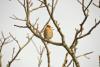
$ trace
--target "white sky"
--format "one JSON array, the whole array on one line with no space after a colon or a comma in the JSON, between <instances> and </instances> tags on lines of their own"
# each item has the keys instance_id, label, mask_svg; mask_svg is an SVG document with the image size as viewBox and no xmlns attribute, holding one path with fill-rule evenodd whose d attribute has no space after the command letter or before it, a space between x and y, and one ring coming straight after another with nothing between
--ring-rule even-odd
<instances>
[{"instance_id":1,"label":"white sky","mask_svg":"<svg viewBox=\"0 0 100 67\"><path fill-rule=\"evenodd\" d=\"M79 28L79 23L81 23L84 17L81 9L81 5L75 0L59 0L59 1L56 8L55 13L54 15L56 20L58 20L58 24L59 23L62 30L66 38L66 42L69 44L71 44L72 41L75 33L75 28ZM14 24L19 25L25 25L25 23L23 22L13 20L10 18L13 14L20 18L24 18L23 6L22 8L20 5L16 0L12 0L11 2L7 0L0 0L0 32L3 31L5 35L5 36L9 35L9 32L13 34L16 38L17 40L18 38L19 43L24 44L27 39L26 38L26 37L28 33L31 34L31 32L27 29L23 29L17 28L13 26ZM98 61L98 57L100 54L100 36L100 24L90 35L80 40L79 39L78 50L77 56L78 55L82 54L93 51L95 52L87 57L91 58L89 60L83 57L79 58L79 59L81 66L82 67L99 67ZM33 44L31 43L19 54L18 58L22 59L14 62L11 67L37 67L38 60L38 56L39 56ZM50 52L51 58L51 67L61 67L61 65L62 65L65 53L65 49L61 47L52 45L49 45ZM90 7L90 11L89 15L90 15L85 25L84 26L85 28L84 33L88 31L91 27L92 26L93 26L95 22L94 21L95 18L100 19L100 9L92 5ZM33 12L31 16L31 20L33 23L33 25L35 21L39 16L39 22L38 20L40 30L48 19L47 11L42 11L46 9L40 9L38 10ZM14 41L8 45L6 45L3 49L3 67L5 67L6 64L9 59L10 61L12 50L13 46L14 47L18 48L17 47ZM54 36L52 40L57 41L61 40L52 22L50 22L54 30ZM41 66L42 67L47 67L47 65L46 52L44 52L43 58L43 62ZM34 37L33 39L37 46L40 47L40 45L43 46L42 42L38 39ZM37 6L39 2L38 2L35 0L33 0L34 7L35 6ZM94 0L95 3L99 2L97 1L99 0ZM86 0L88 1L90 0ZM17 52L17 49L16 50Z\"/></svg>"}]
</instances>

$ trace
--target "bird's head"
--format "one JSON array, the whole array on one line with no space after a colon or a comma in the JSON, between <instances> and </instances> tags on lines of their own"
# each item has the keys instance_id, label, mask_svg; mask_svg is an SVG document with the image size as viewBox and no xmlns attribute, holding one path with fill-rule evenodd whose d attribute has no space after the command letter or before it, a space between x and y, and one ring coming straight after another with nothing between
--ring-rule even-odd
<instances>
[{"instance_id":1,"label":"bird's head","mask_svg":"<svg viewBox=\"0 0 100 67\"><path fill-rule=\"evenodd\" d=\"M46 26L49 28L51 28L51 26L49 25Z\"/></svg>"}]
</instances>

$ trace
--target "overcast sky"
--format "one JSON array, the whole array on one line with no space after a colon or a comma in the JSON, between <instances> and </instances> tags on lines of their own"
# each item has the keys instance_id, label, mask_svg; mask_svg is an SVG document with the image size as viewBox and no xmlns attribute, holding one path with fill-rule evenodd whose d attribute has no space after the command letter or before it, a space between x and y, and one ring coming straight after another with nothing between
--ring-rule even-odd
<instances>
[{"instance_id":1,"label":"overcast sky","mask_svg":"<svg viewBox=\"0 0 100 67\"><path fill-rule=\"evenodd\" d=\"M56 8L55 11L54 15L56 20L58 20L58 22L64 34L66 39L66 43L70 45L73 39L75 32L75 28L79 28L79 24L81 23L84 18L83 11L82 13L81 5L76 1L78 0L59 0ZM27 40L27 38L26 38L28 34L31 35L32 33L27 29L23 29L15 27L14 28L14 24L19 25L25 25L25 22L17 21L10 18L9 17L13 16L11 15L15 15L20 18L24 18L25 14L22 6L15 0L10 0L12 1L6 0L0 0L0 32L4 32L5 36L9 35L9 32L13 34L11 35L14 35L21 45L25 44L25 43ZM80 55L89 52L93 51L95 52L90 55L87 56L91 59L87 59L84 57L82 57L78 59L80 61L81 67L99 67L98 58L98 57L100 54L100 25L96 28L94 29L90 35L80 40L79 39L79 43L77 47L78 49L77 55ZM38 58L39 56L33 44L31 43L26 47L25 47L23 51L19 54L18 59L22 59L18 61L16 61L14 62L11 67L37 67L38 62ZM51 60L51 67L61 67L65 54L66 50L62 47L52 45L48 45L48 46L50 50ZM100 9L99 9L93 5L91 5L89 9L90 9L89 13L89 17L87 20L85 25L84 26L84 33L85 33L96 23L94 22L95 18L100 21ZM33 25L35 21L39 16L39 22L38 20L39 28L40 29L41 29L48 19L49 17L45 8L44 8L33 12L31 15L31 20ZM13 42L8 45L6 45L3 49L3 53L2 51L3 56L3 60L2 58L3 63L3 67L7 64L8 60L12 59L11 58L11 55L13 47L15 47L17 48L17 44L14 42ZM53 27L54 31L54 37L51 39L55 41L60 41L60 38L52 22L50 22L50 25ZM40 48L40 45L43 46L42 42L38 39L35 37L34 36L33 40L38 48ZM43 57L43 62L41 66L42 67L47 67L46 51L45 50ZM38 6L39 4L40 3L36 1L38 0L32 0L33 2L34 7ZM98 0L94 0L93 2L97 4L98 4ZM90 0L86 0L88 1ZM17 51L17 49L15 50Z\"/></svg>"}]
</instances>

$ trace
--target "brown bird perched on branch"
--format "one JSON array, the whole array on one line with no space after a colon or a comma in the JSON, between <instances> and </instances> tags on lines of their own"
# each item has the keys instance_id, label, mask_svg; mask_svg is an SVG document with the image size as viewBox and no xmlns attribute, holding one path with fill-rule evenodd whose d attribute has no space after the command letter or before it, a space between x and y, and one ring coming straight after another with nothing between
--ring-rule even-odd
<instances>
[{"instance_id":1,"label":"brown bird perched on branch","mask_svg":"<svg viewBox=\"0 0 100 67\"><path fill-rule=\"evenodd\" d=\"M44 30L44 38L48 40L52 38L53 36L53 31L50 25L47 25L45 29Z\"/></svg>"}]
</instances>

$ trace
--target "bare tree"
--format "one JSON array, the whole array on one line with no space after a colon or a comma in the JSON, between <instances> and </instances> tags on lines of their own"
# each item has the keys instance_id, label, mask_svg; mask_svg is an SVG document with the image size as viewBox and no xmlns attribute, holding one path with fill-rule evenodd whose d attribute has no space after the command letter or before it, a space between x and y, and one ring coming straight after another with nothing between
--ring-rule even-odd
<instances>
[{"instance_id":1,"label":"bare tree","mask_svg":"<svg viewBox=\"0 0 100 67\"><path fill-rule=\"evenodd\" d=\"M91 4L93 0L90 1L87 6L86 6L84 2L86 0L82 0L82 2L78 0L77 1L81 4L82 8L82 11L84 15L84 19L82 21L80 25L80 28L78 29L76 29L76 31L74 39L70 47L68 47L66 42L65 41L65 37L58 23L61 23L55 19L53 15L54 14L54 10L58 1L59 0L52 0L51 3L48 3L48 0L42 0L44 1L40 0L37 0L42 4L38 7L33 9L31 9L32 5L32 1L30 0L25 0L22 2L18 0L17 0L21 5L22 6L23 6L26 16L25 15L26 19L20 19L16 17L14 18L13 16L12 19L18 20L22 20L20 21L24 20L26 22L26 26L24 27L27 27L34 35L35 36L41 40L44 44L45 47L47 51L48 65L48 67L50 67L50 55L49 50L47 46L46 42L53 44L51 45L61 46L65 48L67 53L66 54L65 58L64 63L62 66L62 67L66 67L66 64L68 64L67 67L71 65L70 64L73 62L74 63L76 67L80 67L80 65L77 58L79 58L75 55L76 51L76 46L78 45L78 41L83 38L91 34L92 31L99 25L100 21L97 22L95 18L95 25L93 25L87 33L83 34L84 28L85 27L83 27L86 22L89 15L89 9L88 9ZM30 17L31 12L38 9L43 8L44 6L47 10L48 14L49 15L51 20L56 28L61 37L61 42L55 42L48 40L46 40L46 39L42 37L42 33L39 29L38 31L38 27L36 28L31 24ZM67 57L69 54L72 58L71 62L67 63L68 58ZM21 28L25 26L22 26L14 25ZM91 54L90 53L92 52L84 54L83 55ZM47 22L46 25L48 24ZM45 27L44 25L44 27L43 30Z\"/></svg>"},{"instance_id":2,"label":"bare tree","mask_svg":"<svg viewBox=\"0 0 100 67\"><path fill-rule=\"evenodd\" d=\"M13 51L11 60L8 61L7 67L11 67L11 65L16 59L21 52L27 45L32 39L32 38L36 37L40 39L44 46L41 51L41 48L39 52L39 50L33 41L32 41L35 46L36 49L39 54L38 65L38 67L40 67L42 62L42 58L44 50L45 49L46 49L47 57L48 67L51 67L50 52L47 44L50 43L50 44L63 47L66 51L66 52L63 64L62 63L62 67L67 67L71 66L72 63L73 65L73 67L80 67L80 62L79 64L78 58L83 57L81 56L86 56L94 52L92 52L92 51L78 56L76 55L77 51L77 48L76 48L78 44L79 40L91 34L91 33L100 23L100 19L98 22L95 17L94 19L96 20L94 20L95 24L85 33L83 35L83 33L85 29L84 30L84 25L85 25L89 16L89 8L92 4L92 3L99 8L100 8L100 4L99 2L99 6L97 6L97 5L93 3L93 0L89 0L91 1L87 4L89 5L85 5L85 1L87 0L81 0L83 1L77 0L78 3L80 3L80 7L81 6L84 17L80 24L78 25L80 25L79 29L75 29L76 32L75 33L72 43L70 45L72 46L68 47L68 43L66 43L65 39L65 35L63 34L62 29L59 24L60 22L54 17L54 13L58 2L58 0L51 0L50 4L48 1L49 0L36 0L40 2L40 5L38 7L34 8L33 9L33 4L32 0L17 0L20 5L24 8L25 15L25 19L21 19L18 17L14 15L13 17L9 17L15 20L23 21L27 24L25 26L13 25L20 28L28 28L31 32L34 35L29 38L28 36L28 41L22 46L21 47L17 39L11 34L9 35L11 36L5 37L4 36L2 32L3 41L1 38L0 40L1 44L0 42L0 67L2 67L2 49L5 44L11 42L9 41L5 41L10 37L16 42L19 48L19 49L15 54L15 48L13 48ZM35 24L32 24L32 20L31 22L30 17L32 12L42 8L46 8L46 10L48 13L49 18L48 19L47 21L41 30L39 30L39 24L38 22L39 18L35 20L37 21L33 23ZM51 20L53 24L54 24L55 28L59 34L61 38L61 41L57 42L45 39L42 35L46 26L48 25L48 22L49 24ZM71 58L70 60L68 57L69 55ZM100 0L98 1L100 2Z\"/></svg>"}]
</instances>

